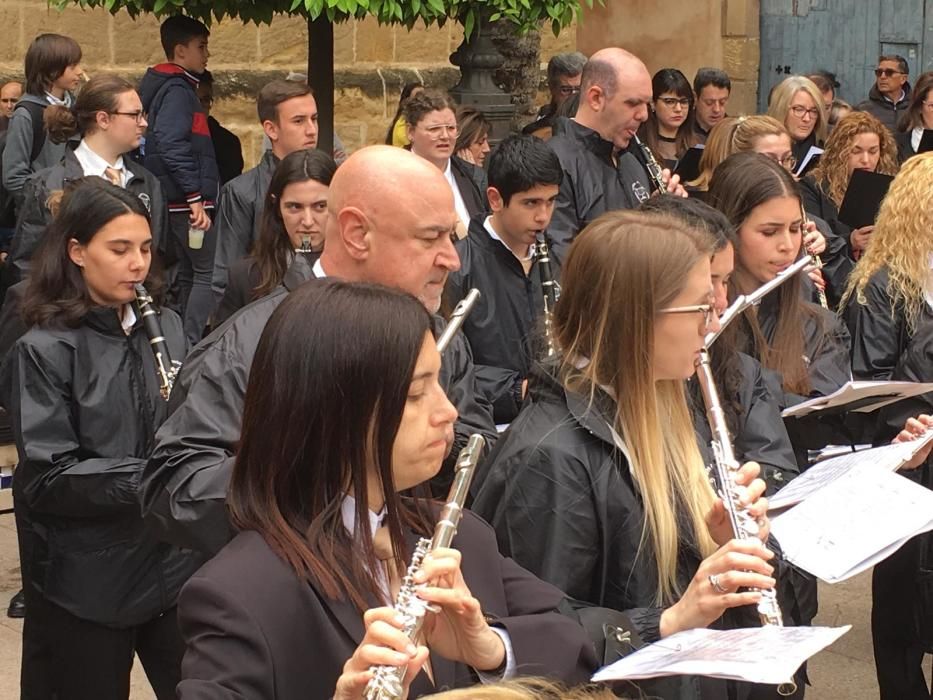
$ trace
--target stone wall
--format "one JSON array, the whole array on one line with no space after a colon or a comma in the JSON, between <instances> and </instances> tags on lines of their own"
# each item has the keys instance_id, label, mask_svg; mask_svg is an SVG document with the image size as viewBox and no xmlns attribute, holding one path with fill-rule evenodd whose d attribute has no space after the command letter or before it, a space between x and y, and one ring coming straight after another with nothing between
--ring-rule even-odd
<instances>
[{"instance_id":1,"label":"stone wall","mask_svg":"<svg viewBox=\"0 0 933 700\"><path fill-rule=\"evenodd\" d=\"M417 26L411 33L402 27L380 26L373 20L368 19L335 25L336 130L348 149L383 141L388 121L394 116L402 84L419 80L430 86L451 87L458 79L458 70L447 60L463 39L462 26L450 21L442 28ZM158 21L149 15L132 19L125 11L113 16L101 9L89 10L71 8L61 13L47 8L45 0L0 0L0 26L8 27L0 44L0 78L21 77L24 51L34 36L44 31L72 35L82 45L85 69L89 72L117 72L136 82L148 65L164 60L159 43ZM307 27L302 19L279 16L268 27L227 21L212 26L209 67L216 78L214 115L241 138L248 166L258 161L262 135L255 111L255 93L264 82L292 71L307 72ZM556 38L549 32L542 32L541 52L546 57L555 52L573 50L576 35L572 27Z\"/></svg>"}]
</instances>

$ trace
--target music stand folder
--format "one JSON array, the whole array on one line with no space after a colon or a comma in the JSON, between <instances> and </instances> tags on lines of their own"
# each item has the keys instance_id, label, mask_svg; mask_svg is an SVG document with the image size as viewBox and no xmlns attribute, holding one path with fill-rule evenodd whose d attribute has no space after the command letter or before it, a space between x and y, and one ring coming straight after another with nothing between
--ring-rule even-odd
<instances>
[{"instance_id":1,"label":"music stand folder","mask_svg":"<svg viewBox=\"0 0 933 700\"><path fill-rule=\"evenodd\" d=\"M699 166L700 160L704 151L704 146L701 144L688 149L678 162L675 168L674 172L680 176L681 182L685 183L695 180L700 174Z\"/></svg>"},{"instance_id":2,"label":"music stand folder","mask_svg":"<svg viewBox=\"0 0 933 700\"><path fill-rule=\"evenodd\" d=\"M854 170L852 175L841 206L839 212L839 220L855 229L874 224L878 212L892 180L893 176L861 170Z\"/></svg>"}]
</instances>

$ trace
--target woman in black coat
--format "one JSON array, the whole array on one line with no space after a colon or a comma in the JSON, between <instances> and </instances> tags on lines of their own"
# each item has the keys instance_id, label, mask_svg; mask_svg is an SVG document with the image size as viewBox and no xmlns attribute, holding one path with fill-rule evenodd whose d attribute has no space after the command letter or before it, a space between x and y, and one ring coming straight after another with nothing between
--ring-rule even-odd
<instances>
[{"instance_id":1,"label":"woman in black coat","mask_svg":"<svg viewBox=\"0 0 933 700\"><path fill-rule=\"evenodd\" d=\"M255 300L267 295L282 283L288 268L296 254L309 255L316 259L323 248L329 186L337 167L334 160L319 150L304 149L289 154L279 162L272 176L262 209L259 235L254 248L250 255L235 262L230 267L227 284L219 306L214 315L213 326L217 327L238 310Z\"/></svg>"},{"instance_id":2,"label":"woman in black coat","mask_svg":"<svg viewBox=\"0 0 933 700\"><path fill-rule=\"evenodd\" d=\"M422 486L437 473L452 442L456 412L439 382L440 356L435 348L432 317L411 295L377 286L322 279L307 282L285 299L267 322L254 359L245 398L242 435L227 502L239 534L184 587L179 604L180 627L188 645L178 695L181 700L236 697L281 700L316 698L361 698L373 664L407 665L409 697L519 673L546 675L574 684L586 680L596 665L592 647L581 626L556 611L565 596L498 553L493 533L485 523L466 512L450 548L430 552L415 583L428 583L416 596L439 606L441 612L426 614L424 643L405 638L392 603L418 537L431 537L440 505L421 498ZM411 489L416 496L403 498L398 493Z\"/></svg>"},{"instance_id":3,"label":"woman in black coat","mask_svg":"<svg viewBox=\"0 0 933 700\"><path fill-rule=\"evenodd\" d=\"M22 310L28 329L3 362L3 388L12 416L20 462L14 476L13 494L18 521L26 525L21 532L21 557L28 614L24 626L24 649L45 651L45 678L38 679L30 667L36 658L24 653L23 692L39 692L34 683L49 685L58 698L127 699L134 653L138 653L159 699L174 698L183 648L175 620L175 599L182 584L204 560L158 541L143 525L136 488L156 430L166 414L153 355L135 301L134 284L149 282L152 240L147 212L138 197L97 177L79 180L68 193L36 256ZM162 334L174 359L183 359L186 347L180 319L168 310L161 315Z\"/></svg>"},{"instance_id":4,"label":"woman in black coat","mask_svg":"<svg viewBox=\"0 0 933 700\"><path fill-rule=\"evenodd\" d=\"M933 367L930 363L933 327L929 280L933 238L933 153L924 153L907 160L891 186L879 213L870 247L856 265L845 298L845 318L852 336L852 367L855 378L867 380L901 380L927 382L933 380ZM930 534L915 537L873 570L872 628L875 660L882 700L930 698L930 691L922 669L924 653L931 651L930 640L933 635L933 590L920 588L921 554L930 549ZM909 418L918 409L931 413L928 395L892 405L882 412L874 437L876 443L888 441L907 418L907 430L918 422ZM930 465L910 475L930 485ZM927 554L926 569L933 567Z\"/></svg>"},{"instance_id":5,"label":"woman in black coat","mask_svg":"<svg viewBox=\"0 0 933 700\"><path fill-rule=\"evenodd\" d=\"M664 215L620 211L603 215L576 237L563 266L563 291L553 319L553 340L559 360L530 376L527 403L484 464L474 484L474 510L494 526L502 551L578 600L627 612L642 639L651 643L680 630L709 626L727 611L754 603L760 594L740 591L739 587L773 588L771 554L759 542L733 541L706 476L682 382L691 375L706 332L716 326L710 283L711 243ZM725 698L725 684L690 677L668 681L662 697ZM767 508L756 465L746 465L742 473L754 514L763 516Z\"/></svg>"}]
</instances>

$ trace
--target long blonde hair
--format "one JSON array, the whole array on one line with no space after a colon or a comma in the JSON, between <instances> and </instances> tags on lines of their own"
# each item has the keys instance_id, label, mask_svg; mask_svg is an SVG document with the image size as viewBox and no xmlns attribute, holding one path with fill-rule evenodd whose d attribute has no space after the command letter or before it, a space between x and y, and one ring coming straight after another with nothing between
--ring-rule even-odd
<instances>
[{"instance_id":1,"label":"long blonde hair","mask_svg":"<svg viewBox=\"0 0 933 700\"><path fill-rule=\"evenodd\" d=\"M642 499L645 515L640 547L648 542L656 558L658 582L657 603L670 604L681 592L677 579L678 549L692 534L703 557L716 550L704 520L714 500L699 451L682 380L653 380L654 328L658 311L676 298L695 263L712 255L712 239L698 236L676 220L662 215L618 210L601 216L578 235L570 249L562 271L563 294L554 314L554 339L562 351L561 380L568 389L594 397L598 386L610 387L617 399L614 426L628 446L631 470ZM590 360L582 369L578 368L582 356ZM681 532L683 523L693 532Z\"/></svg>"},{"instance_id":2,"label":"long blonde hair","mask_svg":"<svg viewBox=\"0 0 933 700\"><path fill-rule=\"evenodd\" d=\"M894 176L898 168L897 146L888 129L874 116L866 112L856 111L841 119L831 132L823 153L812 175L819 187L837 206L841 206L851 175L848 168L848 160L853 149L856 136L867 133L879 136L880 158L875 172Z\"/></svg>"},{"instance_id":3,"label":"long blonde hair","mask_svg":"<svg viewBox=\"0 0 933 700\"><path fill-rule=\"evenodd\" d=\"M853 295L858 303L865 304L864 289L873 275L883 268L887 269L889 278L887 290L893 308L901 306L904 310L909 332L914 332L925 300L925 293L930 273L930 258L933 250L933 151L912 157L905 162L883 201L870 243L850 275L840 305L844 305Z\"/></svg>"},{"instance_id":4,"label":"long blonde hair","mask_svg":"<svg viewBox=\"0 0 933 700\"><path fill-rule=\"evenodd\" d=\"M615 700L617 696L606 686L579 686L569 689L548 679L535 677L525 677L512 680L457 689L427 696L426 700Z\"/></svg>"},{"instance_id":5,"label":"long blonde hair","mask_svg":"<svg viewBox=\"0 0 933 700\"><path fill-rule=\"evenodd\" d=\"M820 90L808 77L798 75L794 75L785 79L774 88L770 98L767 114L786 126L786 121L794 96L799 92L804 91L808 93L813 100L818 111L817 121L812 132L818 144L825 141L827 134L827 123L828 119Z\"/></svg>"},{"instance_id":6,"label":"long blonde hair","mask_svg":"<svg viewBox=\"0 0 933 700\"><path fill-rule=\"evenodd\" d=\"M700 175L690 185L707 191L714 169L733 153L754 151L762 137L786 135L790 139L789 133L782 123L772 117L765 115L753 115L748 117L730 118L725 119L715 126L711 131L699 163Z\"/></svg>"}]
</instances>

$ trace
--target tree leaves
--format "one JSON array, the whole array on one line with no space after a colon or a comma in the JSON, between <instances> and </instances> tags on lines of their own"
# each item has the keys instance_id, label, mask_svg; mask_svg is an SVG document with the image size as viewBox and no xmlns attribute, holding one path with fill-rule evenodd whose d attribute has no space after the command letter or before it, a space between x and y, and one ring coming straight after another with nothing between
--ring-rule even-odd
<instances>
[{"instance_id":1,"label":"tree leaves","mask_svg":"<svg viewBox=\"0 0 933 700\"><path fill-rule=\"evenodd\" d=\"M133 17L149 12L159 17L183 13L208 23L228 17L258 24L268 24L276 14L299 15L313 20L323 15L333 22L341 22L354 17L373 16L380 24L401 24L411 29L419 19L427 26L434 25L443 26L449 18L461 22L468 37L474 32L482 19L503 19L514 23L520 32L525 32L547 19L556 33L580 14L582 4L592 8L593 0L49 0L49 5L61 10L73 4L84 8L101 7L114 14L124 8Z\"/></svg>"}]
</instances>

